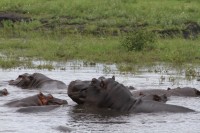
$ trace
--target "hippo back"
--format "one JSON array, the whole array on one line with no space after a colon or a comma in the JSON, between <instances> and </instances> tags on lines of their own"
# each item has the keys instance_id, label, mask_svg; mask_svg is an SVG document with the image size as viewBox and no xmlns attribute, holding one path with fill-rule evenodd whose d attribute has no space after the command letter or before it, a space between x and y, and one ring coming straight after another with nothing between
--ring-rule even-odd
<instances>
[{"instance_id":1,"label":"hippo back","mask_svg":"<svg viewBox=\"0 0 200 133\"><path fill-rule=\"evenodd\" d=\"M177 87L179 88L175 88L171 89L169 87L167 91L171 94L169 95L176 96L182 96L191 97L195 97L200 96L200 91L195 88L187 87L182 87L184 88Z\"/></svg>"}]
</instances>

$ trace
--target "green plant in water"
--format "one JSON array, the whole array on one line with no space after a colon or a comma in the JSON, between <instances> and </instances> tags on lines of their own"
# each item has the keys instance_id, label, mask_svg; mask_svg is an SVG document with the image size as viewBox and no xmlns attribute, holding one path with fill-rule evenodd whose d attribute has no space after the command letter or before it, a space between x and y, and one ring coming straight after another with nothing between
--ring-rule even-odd
<instances>
[{"instance_id":1,"label":"green plant in water","mask_svg":"<svg viewBox=\"0 0 200 133\"><path fill-rule=\"evenodd\" d=\"M144 30L140 29L141 30L137 30L131 33L124 37L123 38L121 42L121 45L127 49L129 51L138 51L147 50L151 50L155 48L156 36L154 33Z\"/></svg>"},{"instance_id":2,"label":"green plant in water","mask_svg":"<svg viewBox=\"0 0 200 133\"><path fill-rule=\"evenodd\" d=\"M185 76L188 77L186 76L196 77L198 74L194 68L187 68L185 72Z\"/></svg>"}]
</instances>

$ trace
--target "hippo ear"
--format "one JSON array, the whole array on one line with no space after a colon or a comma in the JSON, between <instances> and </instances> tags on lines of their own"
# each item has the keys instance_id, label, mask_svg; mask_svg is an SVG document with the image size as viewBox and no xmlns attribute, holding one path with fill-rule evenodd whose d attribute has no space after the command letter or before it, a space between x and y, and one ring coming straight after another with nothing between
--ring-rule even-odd
<instances>
[{"instance_id":1,"label":"hippo ear","mask_svg":"<svg viewBox=\"0 0 200 133\"><path fill-rule=\"evenodd\" d=\"M112 78L115 82L115 76L112 76Z\"/></svg>"},{"instance_id":2,"label":"hippo ear","mask_svg":"<svg viewBox=\"0 0 200 133\"><path fill-rule=\"evenodd\" d=\"M95 78L93 78L91 82L93 84L97 83L98 80Z\"/></svg>"},{"instance_id":3,"label":"hippo ear","mask_svg":"<svg viewBox=\"0 0 200 133\"><path fill-rule=\"evenodd\" d=\"M171 90L172 89L168 87L167 90Z\"/></svg>"},{"instance_id":4,"label":"hippo ear","mask_svg":"<svg viewBox=\"0 0 200 133\"><path fill-rule=\"evenodd\" d=\"M43 97L41 96L43 96L45 95L41 92L40 91L39 96Z\"/></svg>"},{"instance_id":5,"label":"hippo ear","mask_svg":"<svg viewBox=\"0 0 200 133\"><path fill-rule=\"evenodd\" d=\"M33 76L29 76L29 79L32 80L34 79Z\"/></svg>"}]
</instances>

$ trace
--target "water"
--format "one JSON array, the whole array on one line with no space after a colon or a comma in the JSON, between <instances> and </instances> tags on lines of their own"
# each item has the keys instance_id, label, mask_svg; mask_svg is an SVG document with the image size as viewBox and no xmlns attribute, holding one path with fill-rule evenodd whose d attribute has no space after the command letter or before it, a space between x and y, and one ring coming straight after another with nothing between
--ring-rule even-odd
<instances>
[{"instance_id":1,"label":"water","mask_svg":"<svg viewBox=\"0 0 200 133\"><path fill-rule=\"evenodd\" d=\"M67 90L59 90L51 92L52 95L58 98L67 100L69 104L48 112L24 113L15 112L19 108L12 108L4 106L5 103L14 99L18 99L34 95L38 93L38 90L23 90L19 88L8 85L6 81L17 78L18 74L39 72L46 75L51 78L63 81L68 85L73 80L79 79L82 80L90 80L95 77L103 76L108 77L115 75L117 81L122 83L125 85L132 85L138 89L165 89L169 87L173 88L178 86L183 87L188 86L200 89L200 82L195 79L186 80L184 72L177 74L177 71L172 69L167 71L153 72L147 71L147 69L141 69L140 72L132 74L119 73L115 65L109 65L97 64L90 67L82 62L67 62L69 63L57 64L53 64L59 67L63 67L63 70L58 69L50 71L46 70L26 69L22 69L0 70L0 89L7 88L10 94L4 97L0 97L0 132L7 133L36 133L40 132L45 133L57 133L61 132L88 133L93 132L97 133L103 132L110 133L116 132L133 133L131 132L140 133L145 133L149 132L156 133L189 133L187 132L198 133L200 130L200 98L189 98L173 97L166 103L180 105L196 110L198 112L192 113L158 113L142 114L144 113L136 114L125 114L109 110L102 109L96 110L89 109L84 107L78 106L67 96Z\"/></svg>"}]
</instances>

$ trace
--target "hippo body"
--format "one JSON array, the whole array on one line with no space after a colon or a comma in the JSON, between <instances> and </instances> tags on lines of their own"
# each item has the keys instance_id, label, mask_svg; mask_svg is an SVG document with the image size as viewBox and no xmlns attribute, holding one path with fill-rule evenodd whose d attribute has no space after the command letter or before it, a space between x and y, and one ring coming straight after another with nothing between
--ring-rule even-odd
<instances>
[{"instance_id":1,"label":"hippo body","mask_svg":"<svg viewBox=\"0 0 200 133\"><path fill-rule=\"evenodd\" d=\"M54 98L52 95L48 94L50 95L45 95L41 93L39 94L25 98L18 100L12 101L8 103L4 104L10 107L20 107L35 106L40 106L55 105L60 105L67 104L67 101L66 100L62 100L57 98Z\"/></svg>"},{"instance_id":2,"label":"hippo body","mask_svg":"<svg viewBox=\"0 0 200 133\"><path fill-rule=\"evenodd\" d=\"M55 80L48 77L40 73L35 73L31 74L25 73L24 74L17 76L19 77L15 80L11 80L9 81L9 85L13 85L19 87L23 89L34 89L38 88L47 89L52 88L65 89L67 88L66 84L61 81Z\"/></svg>"},{"instance_id":3,"label":"hippo body","mask_svg":"<svg viewBox=\"0 0 200 133\"><path fill-rule=\"evenodd\" d=\"M69 92L73 90L74 91L83 90L88 88L91 82L92 81L86 81L77 80L70 82L70 83L68 87L68 94L69 96L71 92ZM158 95L151 93L153 94L147 94L149 95L142 94L142 96L140 92L140 95L138 92L138 95L134 95L135 98L140 98L144 100L151 100L161 102L165 102L167 101L167 97L164 95ZM73 96L71 96L71 99L75 101L75 102L80 104L83 102L80 100L75 98L74 100ZM98 79L99 81L107 79L104 77L99 77ZM131 88L127 86L126 86L127 89Z\"/></svg>"},{"instance_id":4,"label":"hippo body","mask_svg":"<svg viewBox=\"0 0 200 133\"><path fill-rule=\"evenodd\" d=\"M166 95L167 97L174 96L190 97L195 97L200 96L200 91L195 88L187 87L182 87L184 88L177 87L179 88L174 88L172 89L168 88L167 90L161 89L154 89L138 90L132 91L133 96L137 97L138 96L142 93L142 94L147 95Z\"/></svg>"},{"instance_id":5,"label":"hippo body","mask_svg":"<svg viewBox=\"0 0 200 133\"><path fill-rule=\"evenodd\" d=\"M58 108L62 106L58 105L50 105L48 106L34 106L22 107L16 110L16 112L25 113L32 113L45 112L49 112L50 111Z\"/></svg>"},{"instance_id":6,"label":"hippo body","mask_svg":"<svg viewBox=\"0 0 200 133\"><path fill-rule=\"evenodd\" d=\"M68 94L75 102L79 100L78 104L82 104L89 105L88 107L108 108L119 111L124 112L142 113L163 112L194 112L194 110L185 107L174 105L167 104L159 102L147 100L143 100L139 97L138 99L134 98L130 91L123 85L115 81L115 80L114 76L113 78L109 78L101 80L101 81L95 78L93 78L90 84L87 88L80 88L80 90L72 88L68 88Z\"/></svg>"},{"instance_id":7,"label":"hippo body","mask_svg":"<svg viewBox=\"0 0 200 133\"><path fill-rule=\"evenodd\" d=\"M2 90L0 90L0 96L7 96L8 94L7 88L6 90L5 88Z\"/></svg>"}]
</instances>

